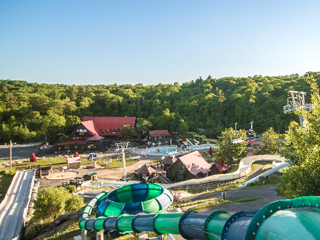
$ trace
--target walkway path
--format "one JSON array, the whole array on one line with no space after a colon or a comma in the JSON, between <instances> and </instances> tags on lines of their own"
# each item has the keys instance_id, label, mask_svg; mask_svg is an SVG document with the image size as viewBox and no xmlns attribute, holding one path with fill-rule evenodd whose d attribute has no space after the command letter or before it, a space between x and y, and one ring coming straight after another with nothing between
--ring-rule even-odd
<instances>
[{"instance_id":1,"label":"walkway path","mask_svg":"<svg viewBox=\"0 0 320 240\"><path fill-rule=\"evenodd\" d=\"M236 172L225 174L218 174L199 179L192 179L185 181L172 184L169 184L163 185L167 188L178 187L201 184L212 182L217 182L228 181L238 179L250 173L252 163L259 161L273 161L284 162L287 160L279 155L253 155L255 156L247 157L245 158L240 161L239 168Z\"/></svg>"},{"instance_id":2,"label":"walkway path","mask_svg":"<svg viewBox=\"0 0 320 240\"><path fill-rule=\"evenodd\" d=\"M263 199L252 201L236 203L227 203L219 205L214 206L200 210L198 211L201 212L210 213L216 210L224 210L230 213L234 213L243 210L253 210L258 209L274 201L280 200L282 197L278 196L275 190L276 186L264 186L260 187L245 188L234 190L226 191L226 199L231 201L243 198L253 198L255 197ZM217 201L220 201L222 198L221 192L213 192L211 193L203 194L182 199L185 201L194 201L206 199L211 198L217 198ZM185 210L187 209L182 209Z\"/></svg>"}]
</instances>

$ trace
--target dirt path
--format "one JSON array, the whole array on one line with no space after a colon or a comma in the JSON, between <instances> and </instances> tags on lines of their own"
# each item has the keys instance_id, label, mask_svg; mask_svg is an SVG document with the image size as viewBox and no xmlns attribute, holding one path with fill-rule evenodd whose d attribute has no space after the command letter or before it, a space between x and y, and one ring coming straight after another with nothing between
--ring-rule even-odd
<instances>
[{"instance_id":1,"label":"dirt path","mask_svg":"<svg viewBox=\"0 0 320 240\"><path fill-rule=\"evenodd\" d=\"M103 168L99 169L94 169L90 168L92 169L74 169L71 171L76 171L80 174L76 177L83 177L83 176L92 172L96 172L98 177L98 179L111 180L121 180L123 177L123 168L117 168L107 169ZM131 174L132 173L137 169L139 165L149 164L151 163L153 159L159 158L159 156L147 156L149 157L144 157L142 158L134 164L130 166L126 167L126 171L127 175ZM55 187L57 186L61 186L62 182L66 182L65 181L69 182L69 179L61 179L57 180L55 179L50 180L43 178L41 180L41 188L49 187L51 186ZM60 170L56 170L54 171L58 171Z\"/></svg>"}]
</instances>

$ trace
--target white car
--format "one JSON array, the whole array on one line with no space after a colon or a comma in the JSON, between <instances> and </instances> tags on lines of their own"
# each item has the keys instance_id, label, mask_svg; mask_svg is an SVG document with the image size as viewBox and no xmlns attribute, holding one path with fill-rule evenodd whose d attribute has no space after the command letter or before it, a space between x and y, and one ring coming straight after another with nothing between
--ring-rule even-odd
<instances>
[{"instance_id":1,"label":"white car","mask_svg":"<svg viewBox=\"0 0 320 240\"><path fill-rule=\"evenodd\" d=\"M133 159L140 159L140 155L131 155L130 158Z\"/></svg>"}]
</instances>

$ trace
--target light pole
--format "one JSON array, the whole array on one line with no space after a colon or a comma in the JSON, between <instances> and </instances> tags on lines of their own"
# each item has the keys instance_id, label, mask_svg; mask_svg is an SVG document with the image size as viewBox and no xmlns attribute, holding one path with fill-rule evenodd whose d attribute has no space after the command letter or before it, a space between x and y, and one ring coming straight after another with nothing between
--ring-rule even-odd
<instances>
[{"instance_id":1,"label":"light pole","mask_svg":"<svg viewBox=\"0 0 320 240\"><path fill-rule=\"evenodd\" d=\"M122 148L122 155L123 167L124 177L124 181L126 181L126 173L125 158L125 154L123 146Z\"/></svg>"},{"instance_id":2,"label":"light pole","mask_svg":"<svg viewBox=\"0 0 320 240\"><path fill-rule=\"evenodd\" d=\"M10 140L10 170L12 170L12 140Z\"/></svg>"}]
</instances>

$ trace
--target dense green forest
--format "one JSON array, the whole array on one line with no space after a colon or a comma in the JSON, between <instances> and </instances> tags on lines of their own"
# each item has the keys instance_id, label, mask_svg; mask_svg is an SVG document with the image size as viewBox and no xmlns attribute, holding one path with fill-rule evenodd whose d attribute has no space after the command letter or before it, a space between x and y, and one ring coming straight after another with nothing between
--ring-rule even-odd
<instances>
[{"instance_id":1,"label":"dense green forest","mask_svg":"<svg viewBox=\"0 0 320 240\"><path fill-rule=\"evenodd\" d=\"M264 132L271 127L280 133L284 133L292 120L298 121L298 117L293 114L283 114L283 107L287 102L287 90L307 91L306 103L310 102L310 87L306 82L303 75L293 74L284 76L266 76L256 75L252 77L241 78L227 77L216 79L209 76L205 79L201 78L183 83L149 85L145 86L141 84L131 85L81 85L47 84L29 83L25 81L9 80L0 80L0 93L1 143L7 142L11 139L19 143L35 141L44 141L45 132L47 132L49 142L53 143L63 136L69 135L74 128L81 120L82 116L135 116L142 122L147 120L152 123L151 129L166 129L170 131L195 131L199 128L204 129L205 136L216 138L226 127L234 127L234 123L238 122L237 129L250 129L250 122L254 119L254 130L258 133ZM308 72L319 82L320 80L320 72Z\"/></svg>"}]
</instances>

